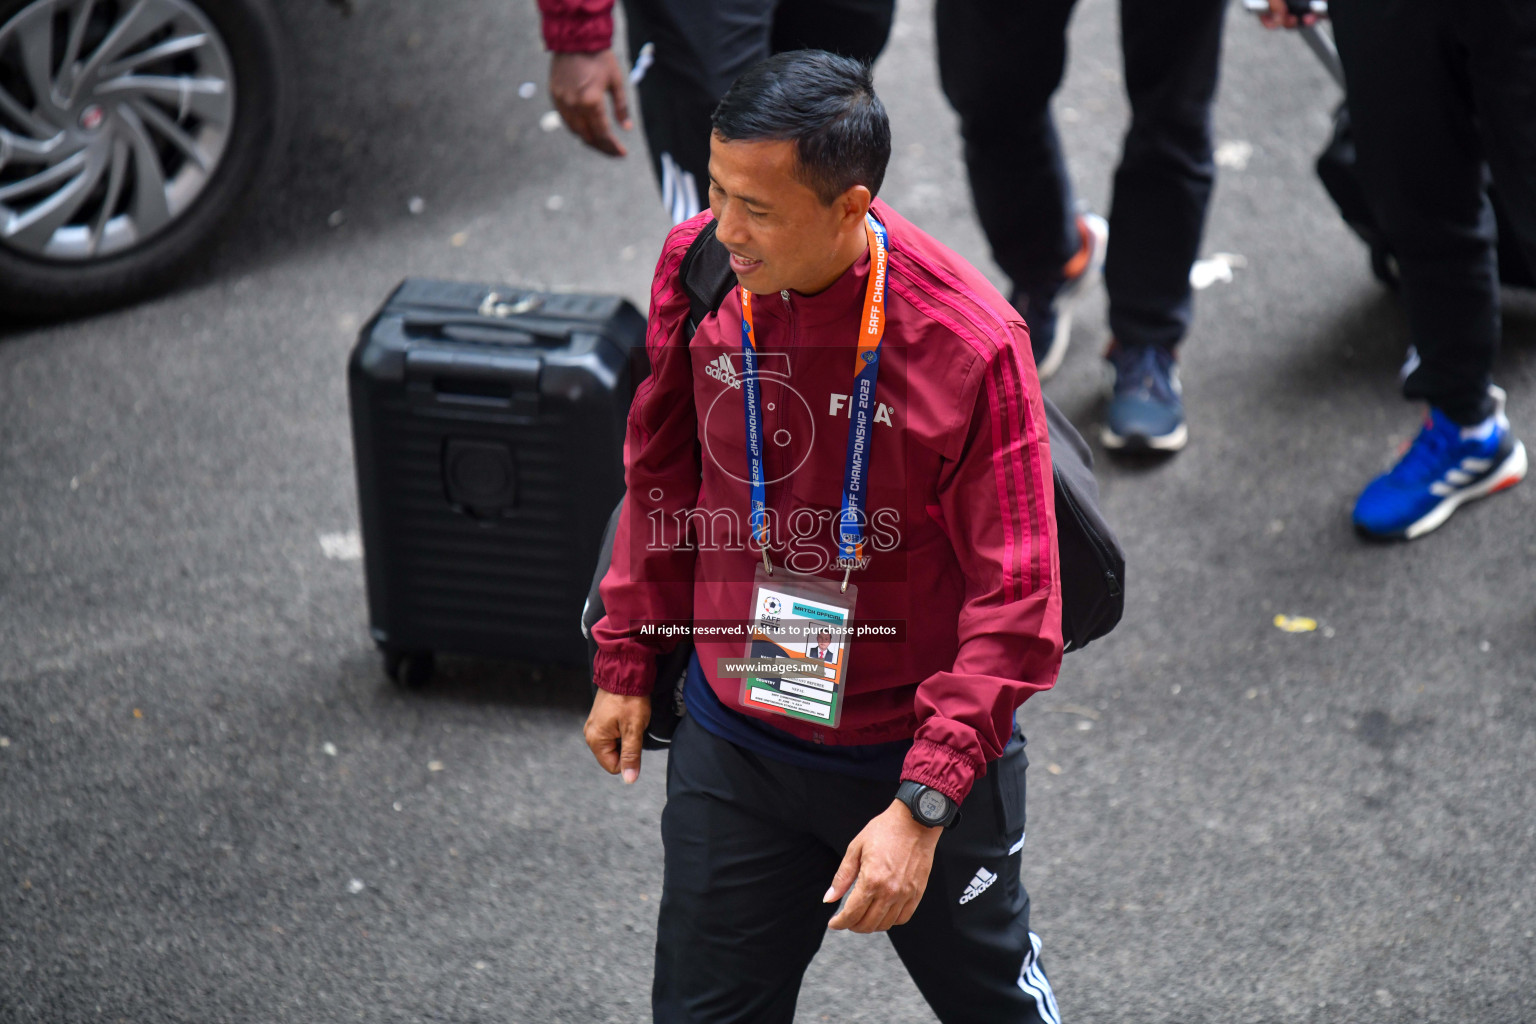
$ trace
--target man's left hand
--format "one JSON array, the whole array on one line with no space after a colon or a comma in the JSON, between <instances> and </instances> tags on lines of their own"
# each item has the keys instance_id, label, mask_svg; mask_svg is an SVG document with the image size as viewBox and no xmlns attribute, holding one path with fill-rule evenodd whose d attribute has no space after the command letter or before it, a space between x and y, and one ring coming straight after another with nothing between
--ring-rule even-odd
<instances>
[{"instance_id":1,"label":"man's left hand","mask_svg":"<svg viewBox=\"0 0 1536 1024\"><path fill-rule=\"evenodd\" d=\"M894 800L891 806L874 819L852 840L824 898L824 903L836 902L852 889L847 901L829 923L830 928L866 933L882 931L907 922L916 910L925 891L942 827L926 827L915 820L905 803Z\"/></svg>"}]
</instances>

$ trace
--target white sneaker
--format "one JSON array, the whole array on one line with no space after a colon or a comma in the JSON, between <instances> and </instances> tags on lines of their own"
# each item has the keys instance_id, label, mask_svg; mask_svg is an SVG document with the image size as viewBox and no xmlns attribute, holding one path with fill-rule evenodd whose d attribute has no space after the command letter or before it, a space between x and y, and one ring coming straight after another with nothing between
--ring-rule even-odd
<instances>
[{"instance_id":1,"label":"white sneaker","mask_svg":"<svg viewBox=\"0 0 1536 1024\"><path fill-rule=\"evenodd\" d=\"M1106 220L1097 214L1085 211L1076 220L1084 244L1068 266L1072 271L1055 295L1049 310L1022 310L1031 329L1031 341L1036 358L1038 378L1043 381L1054 375L1062 364L1069 344L1074 305L1086 290L1101 277L1108 242L1109 228ZM1015 306L1019 305L1020 294L1015 292Z\"/></svg>"}]
</instances>

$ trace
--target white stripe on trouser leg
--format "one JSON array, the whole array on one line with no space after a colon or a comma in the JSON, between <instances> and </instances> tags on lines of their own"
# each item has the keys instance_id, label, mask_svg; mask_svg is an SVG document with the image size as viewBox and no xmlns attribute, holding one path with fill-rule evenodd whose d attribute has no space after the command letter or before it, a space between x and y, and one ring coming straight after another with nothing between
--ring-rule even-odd
<instances>
[{"instance_id":1,"label":"white stripe on trouser leg","mask_svg":"<svg viewBox=\"0 0 1536 1024\"><path fill-rule=\"evenodd\" d=\"M660 156L660 160L662 176L661 186L663 206L670 212L675 208L674 198L676 193L675 171L676 165L672 160L669 153L663 152Z\"/></svg>"},{"instance_id":2,"label":"white stripe on trouser leg","mask_svg":"<svg viewBox=\"0 0 1536 1024\"><path fill-rule=\"evenodd\" d=\"M1031 948L1026 954L1017 983L1020 988L1035 1000L1040 1017L1049 1024L1060 1024L1059 1010L1051 986L1038 962L1041 942L1037 934L1029 932Z\"/></svg>"},{"instance_id":3,"label":"white stripe on trouser leg","mask_svg":"<svg viewBox=\"0 0 1536 1024\"><path fill-rule=\"evenodd\" d=\"M698 214L701 209L695 176L681 167L666 151L659 156L662 172L662 201L676 225Z\"/></svg>"},{"instance_id":4,"label":"white stripe on trouser leg","mask_svg":"<svg viewBox=\"0 0 1536 1024\"><path fill-rule=\"evenodd\" d=\"M662 171L662 201L676 225L699 213L699 203L695 176L680 167L669 153L663 152L660 156Z\"/></svg>"},{"instance_id":5,"label":"white stripe on trouser leg","mask_svg":"<svg viewBox=\"0 0 1536 1024\"><path fill-rule=\"evenodd\" d=\"M683 172L683 178L686 183L688 193L688 213L686 220L701 213L700 198L696 178L689 172Z\"/></svg>"},{"instance_id":6,"label":"white stripe on trouser leg","mask_svg":"<svg viewBox=\"0 0 1536 1024\"><path fill-rule=\"evenodd\" d=\"M646 42L639 50L633 67L629 76L629 81L632 86L638 86L644 78L646 74L655 61L655 42Z\"/></svg>"}]
</instances>

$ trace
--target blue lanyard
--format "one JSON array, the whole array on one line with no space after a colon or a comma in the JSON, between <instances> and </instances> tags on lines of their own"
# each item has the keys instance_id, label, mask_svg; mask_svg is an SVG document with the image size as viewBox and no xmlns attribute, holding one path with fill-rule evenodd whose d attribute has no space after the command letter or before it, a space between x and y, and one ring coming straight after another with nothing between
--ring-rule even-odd
<instances>
[{"instance_id":1,"label":"blue lanyard","mask_svg":"<svg viewBox=\"0 0 1536 1024\"><path fill-rule=\"evenodd\" d=\"M761 402L751 308L751 293L743 285L741 293L743 311L742 328L743 376L741 381L744 401L747 456L749 471L750 507L750 526L763 554L765 567L771 574L772 568L769 559L765 477L763 461Z\"/></svg>"},{"instance_id":2,"label":"blue lanyard","mask_svg":"<svg viewBox=\"0 0 1536 1024\"><path fill-rule=\"evenodd\" d=\"M884 332L888 232L871 214L866 217L871 263L855 361L855 378L850 404L850 419L838 537L839 563L848 570L862 563L869 452L871 444L880 348ZM743 394L749 476L751 529L763 553L765 567L772 572L768 554L768 528L762 434L762 416L750 291L741 287L742 311Z\"/></svg>"}]
</instances>

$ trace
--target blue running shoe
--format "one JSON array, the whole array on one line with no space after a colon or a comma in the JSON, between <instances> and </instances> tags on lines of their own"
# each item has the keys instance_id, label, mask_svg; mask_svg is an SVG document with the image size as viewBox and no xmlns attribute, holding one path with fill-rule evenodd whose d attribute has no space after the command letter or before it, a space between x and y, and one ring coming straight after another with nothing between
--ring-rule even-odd
<instances>
[{"instance_id":1,"label":"blue running shoe","mask_svg":"<svg viewBox=\"0 0 1536 1024\"><path fill-rule=\"evenodd\" d=\"M1479 427L1461 428L1433 407L1415 441L1392 469L1371 482L1357 498L1352 519L1359 532L1380 539L1414 539L1438 527L1463 503L1512 487L1526 475L1527 457L1523 444L1514 437L1504 412L1505 393L1497 387L1489 388L1497 409L1489 421Z\"/></svg>"},{"instance_id":2,"label":"blue running shoe","mask_svg":"<svg viewBox=\"0 0 1536 1024\"><path fill-rule=\"evenodd\" d=\"M1157 346L1129 346L1114 342L1105 357L1113 372L1112 390L1101 440L1106 449L1117 451L1145 451L1174 452L1183 448L1188 440L1175 356L1171 351Z\"/></svg>"}]
</instances>

